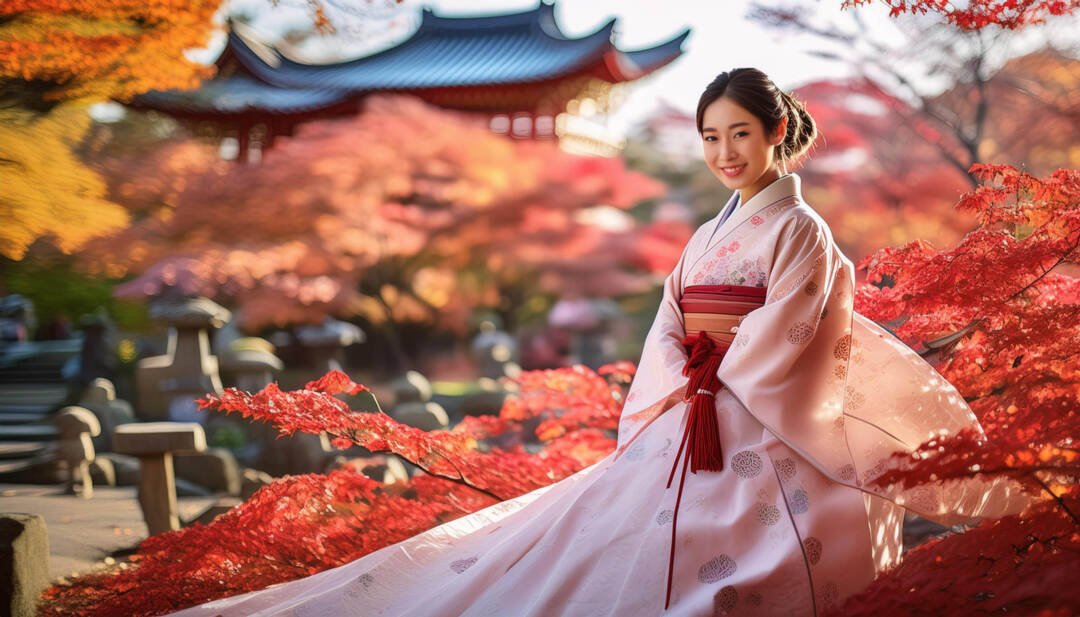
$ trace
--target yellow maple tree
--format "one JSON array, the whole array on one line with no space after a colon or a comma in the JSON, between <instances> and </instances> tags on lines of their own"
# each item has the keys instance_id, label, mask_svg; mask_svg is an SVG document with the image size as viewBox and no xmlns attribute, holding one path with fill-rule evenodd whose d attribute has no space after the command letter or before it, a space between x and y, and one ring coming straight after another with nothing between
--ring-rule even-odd
<instances>
[{"instance_id":1,"label":"yellow maple tree","mask_svg":"<svg viewBox=\"0 0 1080 617\"><path fill-rule=\"evenodd\" d=\"M48 114L35 115L15 110L0 109L0 139L4 160L0 162L0 218L4 223L0 230L0 254L11 259L20 259L35 239L51 235L55 244L65 252L71 252L91 237L122 227L128 220L126 209L106 199L106 185L99 175L85 166L74 154L71 142L83 135L91 119L80 106L63 104Z\"/></svg>"}]
</instances>

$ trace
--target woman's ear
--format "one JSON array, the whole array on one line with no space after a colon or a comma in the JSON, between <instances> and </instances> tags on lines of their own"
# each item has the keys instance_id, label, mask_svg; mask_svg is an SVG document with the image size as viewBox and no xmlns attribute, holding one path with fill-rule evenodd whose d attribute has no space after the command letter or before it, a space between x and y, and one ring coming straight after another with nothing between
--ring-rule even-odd
<instances>
[{"instance_id":1,"label":"woman's ear","mask_svg":"<svg viewBox=\"0 0 1080 617\"><path fill-rule=\"evenodd\" d=\"M779 145L783 142L786 135L786 131L788 119L785 115L785 117L781 119L777 127L776 131L777 135L774 136L771 142L773 146Z\"/></svg>"}]
</instances>

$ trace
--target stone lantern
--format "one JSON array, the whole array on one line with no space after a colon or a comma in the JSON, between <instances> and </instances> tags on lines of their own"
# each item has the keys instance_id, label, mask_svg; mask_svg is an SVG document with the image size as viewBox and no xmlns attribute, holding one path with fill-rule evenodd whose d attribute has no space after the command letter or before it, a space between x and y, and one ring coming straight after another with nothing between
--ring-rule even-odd
<instances>
[{"instance_id":1,"label":"stone lantern","mask_svg":"<svg viewBox=\"0 0 1080 617\"><path fill-rule=\"evenodd\" d=\"M343 349L350 345L363 342L365 338L364 332L358 327L353 324L327 317L321 325L297 327L296 332L296 339L299 345L305 350L309 365L319 377L332 370L342 370L340 358Z\"/></svg>"},{"instance_id":2,"label":"stone lantern","mask_svg":"<svg viewBox=\"0 0 1080 617\"><path fill-rule=\"evenodd\" d=\"M284 369L283 361L275 355L274 345L262 338L252 337L243 337L235 340L220 354L220 370L232 379L230 384L239 389L251 392L259 391L274 380L274 375Z\"/></svg>"},{"instance_id":3,"label":"stone lantern","mask_svg":"<svg viewBox=\"0 0 1080 617\"><path fill-rule=\"evenodd\" d=\"M141 359L136 368L136 413L141 419L186 421L195 421L199 418L194 401L208 393L221 393L222 389L217 358L210 353L209 329L222 327L232 316L226 309L206 298L181 298L157 301L150 308L151 318L168 326L169 330L167 352L163 355Z\"/></svg>"}]
</instances>

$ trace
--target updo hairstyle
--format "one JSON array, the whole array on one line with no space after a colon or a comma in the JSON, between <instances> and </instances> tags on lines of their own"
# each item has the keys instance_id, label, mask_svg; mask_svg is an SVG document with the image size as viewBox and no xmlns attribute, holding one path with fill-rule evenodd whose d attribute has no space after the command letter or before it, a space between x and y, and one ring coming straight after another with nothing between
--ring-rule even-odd
<instances>
[{"instance_id":1,"label":"updo hairstyle","mask_svg":"<svg viewBox=\"0 0 1080 617\"><path fill-rule=\"evenodd\" d=\"M788 118L785 138L775 149L775 157L785 166L801 157L813 144L818 134L815 122L806 110L805 105L777 87L762 71L752 68L738 68L731 71L721 73L706 87L699 100L696 116L697 129L701 135L705 109L719 98L725 96L750 112L761 121L767 135L772 135L784 117Z\"/></svg>"}]
</instances>

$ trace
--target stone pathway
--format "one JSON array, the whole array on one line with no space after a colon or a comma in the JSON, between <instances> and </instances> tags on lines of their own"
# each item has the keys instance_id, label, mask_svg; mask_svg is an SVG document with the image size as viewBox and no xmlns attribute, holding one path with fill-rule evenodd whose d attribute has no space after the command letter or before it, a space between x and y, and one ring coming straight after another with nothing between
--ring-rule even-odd
<instances>
[{"instance_id":1,"label":"stone pathway","mask_svg":"<svg viewBox=\"0 0 1080 617\"><path fill-rule=\"evenodd\" d=\"M85 499L61 493L62 487L47 485L0 484L0 512L18 512L42 515L46 521L50 548L49 571L52 579L87 571L108 562L109 556L115 552L133 550L147 535L147 529L137 502L134 487L95 486L93 498ZM177 499L180 516L183 521L190 521L218 500L213 497L185 497Z\"/></svg>"}]
</instances>

